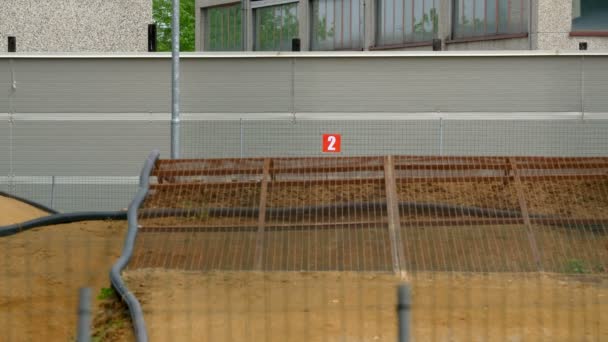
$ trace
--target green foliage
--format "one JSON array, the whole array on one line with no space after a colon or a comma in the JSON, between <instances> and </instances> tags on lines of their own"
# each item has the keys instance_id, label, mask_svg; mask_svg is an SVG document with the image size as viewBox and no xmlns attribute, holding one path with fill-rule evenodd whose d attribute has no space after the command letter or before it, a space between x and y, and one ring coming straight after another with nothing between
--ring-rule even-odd
<instances>
[{"instance_id":1,"label":"green foliage","mask_svg":"<svg viewBox=\"0 0 608 342\"><path fill-rule=\"evenodd\" d=\"M101 288L100 292L97 297L98 300L105 300L113 298L116 295L114 289L110 287L111 288Z\"/></svg>"},{"instance_id":2,"label":"green foliage","mask_svg":"<svg viewBox=\"0 0 608 342\"><path fill-rule=\"evenodd\" d=\"M171 51L171 36L172 0L153 0L153 17L157 25L157 47L158 51ZM194 51L195 47L195 0L180 0L180 51Z\"/></svg>"},{"instance_id":3,"label":"green foliage","mask_svg":"<svg viewBox=\"0 0 608 342\"><path fill-rule=\"evenodd\" d=\"M589 273L589 270L586 265L584 261L579 259L569 259L566 263L564 271L566 273L571 273L580 274Z\"/></svg>"}]
</instances>

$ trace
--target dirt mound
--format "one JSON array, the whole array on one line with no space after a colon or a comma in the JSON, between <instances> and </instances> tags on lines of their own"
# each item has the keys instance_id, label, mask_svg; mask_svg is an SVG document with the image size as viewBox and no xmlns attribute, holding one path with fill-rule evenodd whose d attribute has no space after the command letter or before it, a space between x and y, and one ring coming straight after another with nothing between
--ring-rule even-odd
<instances>
[{"instance_id":1,"label":"dirt mound","mask_svg":"<svg viewBox=\"0 0 608 342\"><path fill-rule=\"evenodd\" d=\"M190 272L154 269L140 269L124 272L127 282L141 302L151 340L196 341L395 341L397 333L396 296L397 277L387 273L321 272ZM411 283L413 304L411 335L417 341L448 341L543 340L567 341L600 339L608 334L607 316L600 314L608 304L606 277L567 277L562 275L497 273L491 274L440 273L419 273L412 275Z\"/></svg>"},{"instance_id":2,"label":"dirt mound","mask_svg":"<svg viewBox=\"0 0 608 342\"><path fill-rule=\"evenodd\" d=\"M105 292L100 289L110 287L109 270L121 253L126 226L125 222L89 221L34 229L12 236L0 238L0 312L0 341L64 341L73 340L76 333L78 292L79 287L92 287L94 307L98 306L98 297ZM131 332L127 329L126 334Z\"/></svg>"},{"instance_id":3,"label":"dirt mound","mask_svg":"<svg viewBox=\"0 0 608 342\"><path fill-rule=\"evenodd\" d=\"M9 198L0 195L0 226L23 222L29 220L48 215L48 213L20 201Z\"/></svg>"}]
</instances>

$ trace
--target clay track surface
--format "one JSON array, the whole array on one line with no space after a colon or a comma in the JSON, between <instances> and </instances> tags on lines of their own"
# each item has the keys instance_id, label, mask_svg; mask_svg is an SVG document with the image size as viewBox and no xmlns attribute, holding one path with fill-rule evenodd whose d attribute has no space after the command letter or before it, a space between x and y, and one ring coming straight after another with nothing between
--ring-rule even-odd
<instances>
[{"instance_id":1,"label":"clay track surface","mask_svg":"<svg viewBox=\"0 0 608 342\"><path fill-rule=\"evenodd\" d=\"M102 287L109 287L109 269L120 255L126 230L126 222L89 221L85 222L39 228L23 232L16 235L0 238L0 341L68 341L76 335L78 293L79 287L91 287L94 298L94 311L97 306L96 298ZM0 197L0 219L9 220L15 223L46 215L45 213L20 202ZM125 330L122 335L127 340L130 335L130 330Z\"/></svg>"},{"instance_id":2,"label":"clay track surface","mask_svg":"<svg viewBox=\"0 0 608 342\"><path fill-rule=\"evenodd\" d=\"M140 269L126 272L125 277L130 287L134 289L142 304L151 340L200 341L395 341L397 332L396 287L401 280L389 273L343 272L192 272L156 269ZM410 283L413 296L411 337L419 341L490 341L505 340L598 341L608 338L608 278L592 276L575 277L551 274L509 274L417 273L411 275Z\"/></svg>"}]
</instances>

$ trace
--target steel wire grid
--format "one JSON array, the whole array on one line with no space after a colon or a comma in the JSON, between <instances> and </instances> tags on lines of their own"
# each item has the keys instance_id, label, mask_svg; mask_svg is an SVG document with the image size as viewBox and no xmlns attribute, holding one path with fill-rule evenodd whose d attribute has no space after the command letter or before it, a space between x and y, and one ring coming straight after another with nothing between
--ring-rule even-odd
<instances>
[{"instance_id":1,"label":"steel wire grid","mask_svg":"<svg viewBox=\"0 0 608 342\"><path fill-rule=\"evenodd\" d=\"M130 269L154 267L187 270L350 271L405 272L435 271L488 272L567 272L574 259L588 273L605 274L608 267L608 157L557 158L535 157L453 157L387 156L382 157L335 157L159 160L155 167L150 192L139 213L140 228Z\"/></svg>"}]
</instances>

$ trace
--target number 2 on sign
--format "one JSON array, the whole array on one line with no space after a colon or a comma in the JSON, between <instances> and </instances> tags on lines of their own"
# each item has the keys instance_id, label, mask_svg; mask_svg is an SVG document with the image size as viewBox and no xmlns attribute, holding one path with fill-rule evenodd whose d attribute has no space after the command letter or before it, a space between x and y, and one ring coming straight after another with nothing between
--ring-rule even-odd
<instances>
[{"instance_id":1,"label":"number 2 on sign","mask_svg":"<svg viewBox=\"0 0 608 342\"><path fill-rule=\"evenodd\" d=\"M327 153L340 153L341 151L341 135L339 134L323 134L322 139L323 139L322 144L322 152Z\"/></svg>"}]
</instances>

